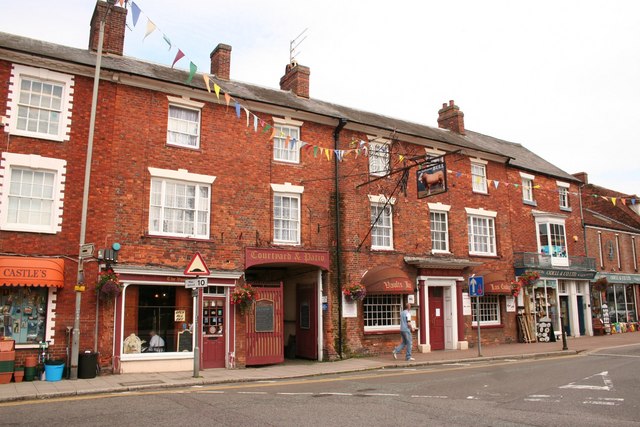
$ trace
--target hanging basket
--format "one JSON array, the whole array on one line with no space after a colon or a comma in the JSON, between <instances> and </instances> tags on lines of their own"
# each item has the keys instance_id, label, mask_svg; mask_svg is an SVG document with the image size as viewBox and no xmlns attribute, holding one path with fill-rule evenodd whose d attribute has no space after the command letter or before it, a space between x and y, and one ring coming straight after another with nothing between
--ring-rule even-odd
<instances>
[{"instance_id":1,"label":"hanging basket","mask_svg":"<svg viewBox=\"0 0 640 427\"><path fill-rule=\"evenodd\" d=\"M355 302L363 300L366 296L366 287L358 282L353 284L343 286L342 292L345 297L348 301Z\"/></svg>"}]
</instances>

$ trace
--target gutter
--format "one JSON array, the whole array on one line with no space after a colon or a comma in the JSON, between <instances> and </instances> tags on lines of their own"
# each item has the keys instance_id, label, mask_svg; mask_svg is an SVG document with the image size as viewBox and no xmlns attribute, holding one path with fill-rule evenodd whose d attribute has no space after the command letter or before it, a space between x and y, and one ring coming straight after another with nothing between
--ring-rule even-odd
<instances>
[{"instance_id":1,"label":"gutter","mask_svg":"<svg viewBox=\"0 0 640 427\"><path fill-rule=\"evenodd\" d=\"M340 204L339 181L339 159L334 155L334 184L335 206L336 252L336 269L337 275L336 286L338 306L338 352L340 359L344 359L342 349L343 345L342 322L342 306L341 302L342 274L342 263L341 244L340 233L341 227ZM340 117L338 123L333 133L334 143L334 147L337 151L339 143L339 135L342 130L347 124L347 120Z\"/></svg>"}]
</instances>

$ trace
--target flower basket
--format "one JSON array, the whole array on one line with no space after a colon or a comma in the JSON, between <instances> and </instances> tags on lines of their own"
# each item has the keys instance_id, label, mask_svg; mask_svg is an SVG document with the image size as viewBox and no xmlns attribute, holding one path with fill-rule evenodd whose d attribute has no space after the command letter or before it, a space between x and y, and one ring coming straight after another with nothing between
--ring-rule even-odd
<instances>
[{"instance_id":1,"label":"flower basket","mask_svg":"<svg viewBox=\"0 0 640 427\"><path fill-rule=\"evenodd\" d=\"M106 301L110 301L118 297L121 293L123 289L123 285L120 283L118 275L113 270L109 269L101 272L99 274L98 280L96 284L96 291L100 299Z\"/></svg>"},{"instance_id":2,"label":"flower basket","mask_svg":"<svg viewBox=\"0 0 640 427\"><path fill-rule=\"evenodd\" d=\"M523 286L531 286L540 279L540 275L538 272L534 271L526 271L521 275L519 277L519 281L522 285Z\"/></svg>"},{"instance_id":3,"label":"flower basket","mask_svg":"<svg viewBox=\"0 0 640 427\"><path fill-rule=\"evenodd\" d=\"M349 301L355 302L363 300L366 296L366 287L358 282L353 284L343 286L342 292L346 299Z\"/></svg>"},{"instance_id":4,"label":"flower basket","mask_svg":"<svg viewBox=\"0 0 640 427\"><path fill-rule=\"evenodd\" d=\"M519 294L522 288L522 283L518 281L513 281L515 282L511 282L510 286L511 290L511 295L515 297L517 297Z\"/></svg>"},{"instance_id":5,"label":"flower basket","mask_svg":"<svg viewBox=\"0 0 640 427\"><path fill-rule=\"evenodd\" d=\"M606 290L608 283L608 281L606 277L600 277L594 282L593 287L595 291L601 292Z\"/></svg>"},{"instance_id":6,"label":"flower basket","mask_svg":"<svg viewBox=\"0 0 640 427\"><path fill-rule=\"evenodd\" d=\"M248 309L253 304L256 298L256 290L249 284L244 284L235 287L231 297L231 303L238 306L242 315Z\"/></svg>"}]
</instances>

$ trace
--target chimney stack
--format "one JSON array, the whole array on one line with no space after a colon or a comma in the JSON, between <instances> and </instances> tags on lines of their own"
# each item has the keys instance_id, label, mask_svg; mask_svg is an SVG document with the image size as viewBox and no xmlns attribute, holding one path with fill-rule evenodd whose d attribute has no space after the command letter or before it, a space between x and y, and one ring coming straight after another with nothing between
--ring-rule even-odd
<instances>
[{"instance_id":1,"label":"chimney stack","mask_svg":"<svg viewBox=\"0 0 640 427\"><path fill-rule=\"evenodd\" d=\"M230 80L230 71L231 53L232 47L229 45L220 43L210 54L211 65L210 72L220 79L225 80Z\"/></svg>"},{"instance_id":2,"label":"chimney stack","mask_svg":"<svg viewBox=\"0 0 640 427\"><path fill-rule=\"evenodd\" d=\"M582 183L586 185L589 184L588 179L588 174L585 172L577 172L579 173L575 173L572 175L581 181L582 181Z\"/></svg>"},{"instance_id":3,"label":"chimney stack","mask_svg":"<svg viewBox=\"0 0 640 427\"><path fill-rule=\"evenodd\" d=\"M293 61L286 66L285 72L284 76L280 79L280 88L285 91L290 90L299 97L309 98L309 81L310 71L309 67L298 65L296 61Z\"/></svg>"},{"instance_id":4,"label":"chimney stack","mask_svg":"<svg viewBox=\"0 0 640 427\"><path fill-rule=\"evenodd\" d=\"M105 1L101 0L97 0L95 9L91 20L90 27L89 49L96 52L98 48L100 21L105 20L103 47L103 53L113 54L123 56L127 9L115 5L115 1L111 0Z\"/></svg>"},{"instance_id":5,"label":"chimney stack","mask_svg":"<svg viewBox=\"0 0 640 427\"><path fill-rule=\"evenodd\" d=\"M439 128L445 128L462 135L465 135L464 118L464 113L455 105L453 100L450 100L448 105L444 102L442 107L438 112L439 115L438 120L438 124Z\"/></svg>"}]
</instances>

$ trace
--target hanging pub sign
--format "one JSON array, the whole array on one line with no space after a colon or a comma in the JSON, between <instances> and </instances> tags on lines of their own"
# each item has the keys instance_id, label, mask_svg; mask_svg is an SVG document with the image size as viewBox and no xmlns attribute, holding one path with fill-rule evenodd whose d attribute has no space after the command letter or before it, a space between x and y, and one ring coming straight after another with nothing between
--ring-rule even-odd
<instances>
[{"instance_id":1,"label":"hanging pub sign","mask_svg":"<svg viewBox=\"0 0 640 427\"><path fill-rule=\"evenodd\" d=\"M422 198L446 192L447 188L446 179L446 167L444 161L440 161L427 167L417 170L417 178L418 198Z\"/></svg>"}]
</instances>

